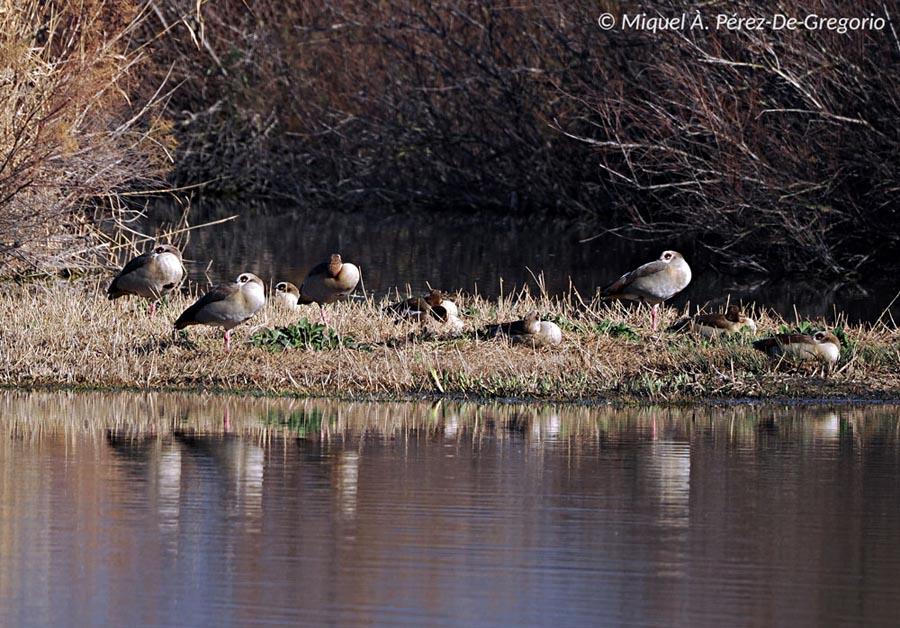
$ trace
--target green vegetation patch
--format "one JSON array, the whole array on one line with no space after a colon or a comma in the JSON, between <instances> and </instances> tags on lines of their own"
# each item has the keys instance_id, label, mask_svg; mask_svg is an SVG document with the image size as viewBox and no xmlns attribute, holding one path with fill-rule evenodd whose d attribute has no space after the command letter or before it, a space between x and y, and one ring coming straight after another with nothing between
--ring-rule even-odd
<instances>
[{"instance_id":1,"label":"green vegetation patch","mask_svg":"<svg viewBox=\"0 0 900 628\"><path fill-rule=\"evenodd\" d=\"M256 347L268 349L272 351L281 351L289 349L304 349L317 351L337 349L341 347L356 348L364 348L352 336L340 336L333 330L320 323L312 323L305 317L295 323L284 327L279 327L261 330L250 337L251 344Z\"/></svg>"},{"instance_id":2,"label":"green vegetation patch","mask_svg":"<svg viewBox=\"0 0 900 628\"><path fill-rule=\"evenodd\" d=\"M615 322L607 320L602 320L594 325L595 331L601 334L605 334L613 338L623 338L629 340L638 340L638 334L626 324L622 322Z\"/></svg>"},{"instance_id":3,"label":"green vegetation patch","mask_svg":"<svg viewBox=\"0 0 900 628\"><path fill-rule=\"evenodd\" d=\"M271 411L263 418L263 422L268 425L283 427L295 432L301 438L311 434L321 432L323 424L327 424L333 421L327 418L323 412L316 408L308 411L303 409L286 413Z\"/></svg>"}]
</instances>

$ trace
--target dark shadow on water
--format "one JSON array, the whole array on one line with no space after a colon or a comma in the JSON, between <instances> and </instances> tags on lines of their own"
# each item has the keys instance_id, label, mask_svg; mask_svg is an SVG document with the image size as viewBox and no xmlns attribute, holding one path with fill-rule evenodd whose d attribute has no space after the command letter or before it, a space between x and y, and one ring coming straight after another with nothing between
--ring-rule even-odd
<instances>
[{"instance_id":1,"label":"dark shadow on water","mask_svg":"<svg viewBox=\"0 0 900 628\"><path fill-rule=\"evenodd\" d=\"M207 267L212 283L231 280L241 272L251 271L272 285L282 280L300 284L308 270L335 251L361 267L366 291L380 297L387 294L421 293L429 286L450 292L478 293L491 298L528 286L533 293L540 292L535 277L541 277L549 295L562 296L575 289L587 302L598 289L639 264L656 259L664 248L681 249L694 268L694 278L688 289L669 303L721 309L727 300L775 309L787 319L793 319L795 305L800 317L834 322L836 312L845 312L851 322L875 320L897 294L896 282L846 284L825 282L811 276L774 280L747 274L726 275L704 270L704 252L694 241L657 243L635 242L611 236L593 239L594 231L559 220L525 222L488 215L350 214L284 206L210 203L195 206L190 216L193 225L238 214L237 220L194 231L185 257L191 278L204 283ZM147 232L181 214L174 205L156 204L148 210ZM890 312L900 319L900 302Z\"/></svg>"}]
</instances>

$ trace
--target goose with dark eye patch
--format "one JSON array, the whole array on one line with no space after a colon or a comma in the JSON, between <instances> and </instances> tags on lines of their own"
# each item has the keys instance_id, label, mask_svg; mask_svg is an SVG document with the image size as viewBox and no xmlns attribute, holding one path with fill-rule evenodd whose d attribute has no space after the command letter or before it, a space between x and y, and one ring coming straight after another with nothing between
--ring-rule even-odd
<instances>
[{"instance_id":1,"label":"goose with dark eye patch","mask_svg":"<svg viewBox=\"0 0 900 628\"><path fill-rule=\"evenodd\" d=\"M757 327L754 320L742 314L737 306L730 304L725 313L705 314L698 314L692 317L681 319L666 330L673 332L685 332L694 331L706 338L713 338L723 334L731 334L738 333L746 328L756 333Z\"/></svg>"},{"instance_id":2,"label":"goose with dark eye patch","mask_svg":"<svg viewBox=\"0 0 900 628\"><path fill-rule=\"evenodd\" d=\"M386 307L384 311L392 313L402 318L424 323L430 318L447 326L453 331L461 331L465 325L459 317L457 306L454 302L444 298L439 290L433 289L427 295L420 297L412 297Z\"/></svg>"},{"instance_id":3,"label":"goose with dark eye patch","mask_svg":"<svg viewBox=\"0 0 900 628\"><path fill-rule=\"evenodd\" d=\"M652 305L652 316L651 331L656 332L658 324L658 312L659 304L671 298L686 288L692 277L691 269L681 254L675 251L668 250L663 252L659 259L642 265L636 269L623 275L600 292L600 297L606 299L623 299L634 300Z\"/></svg>"},{"instance_id":4,"label":"goose with dark eye patch","mask_svg":"<svg viewBox=\"0 0 900 628\"><path fill-rule=\"evenodd\" d=\"M175 329L179 330L192 325L206 325L222 327L225 331L225 350L230 351L230 330L252 317L264 306L266 301L264 285L261 279L252 273L243 273L232 283L220 284L209 291L183 312L175 322Z\"/></svg>"},{"instance_id":5,"label":"goose with dark eye patch","mask_svg":"<svg viewBox=\"0 0 900 628\"><path fill-rule=\"evenodd\" d=\"M428 295L417 297L411 297L396 303L387 306L383 311L394 314L401 318L417 321L421 321L427 316L432 315L432 308L440 306L443 300L439 290L431 290Z\"/></svg>"},{"instance_id":6,"label":"goose with dark eye patch","mask_svg":"<svg viewBox=\"0 0 900 628\"><path fill-rule=\"evenodd\" d=\"M327 326L328 324L323 306L337 301L350 295L356 287L360 279L360 273L357 266L349 262L345 263L339 254L331 254L329 261L321 263L310 270L300 288L299 304L305 304L318 303L323 323Z\"/></svg>"},{"instance_id":7,"label":"goose with dark eye patch","mask_svg":"<svg viewBox=\"0 0 900 628\"><path fill-rule=\"evenodd\" d=\"M184 276L184 270L181 251L173 245L159 245L153 249L130 260L112 281L107 292L110 300L130 295L140 296L151 300L150 318L154 315L159 299L173 290L180 284Z\"/></svg>"},{"instance_id":8,"label":"goose with dark eye patch","mask_svg":"<svg viewBox=\"0 0 900 628\"><path fill-rule=\"evenodd\" d=\"M276 306L289 310L295 310L299 308L298 300L300 296L300 292L296 285L290 282L278 282L275 287L275 293L274 298Z\"/></svg>"},{"instance_id":9,"label":"goose with dark eye patch","mask_svg":"<svg viewBox=\"0 0 900 628\"><path fill-rule=\"evenodd\" d=\"M840 357L841 345L840 341L832 332L824 331L818 331L811 335L793 334L780 334L754 342L754 348L764 352L771 358L778 359L785 357L801 360L822 360L831 364L836 363Z\"/></svg>"},{"instance_id":10,"label":"goose with dark eye patch","mask_svg":"<svg viewBox=\"0 0 900 628\"><path fill-rule=\"evenodd\" d=\"M542 321L540 312L535 309L526 314L525 319L488 326L483 334L488 337L505 336L514 344L526 344L534 347L551 346L560 344L562 340L562 333L558 325L550 321Z\"/></svg>"}]
</instances>

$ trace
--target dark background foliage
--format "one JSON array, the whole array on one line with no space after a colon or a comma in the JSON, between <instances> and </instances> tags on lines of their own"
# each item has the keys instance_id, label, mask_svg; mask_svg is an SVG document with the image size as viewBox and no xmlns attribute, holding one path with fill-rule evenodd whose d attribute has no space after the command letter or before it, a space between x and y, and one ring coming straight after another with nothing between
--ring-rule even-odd
<instances>
[{"instance_id":1,"label":"dark background foliage","mask_svg":"<svg viewBox=\"0 0 900 628\"><path fill-rule=\"evenodd\" d=\"M722 266L738 264L768 272L795 270L842 274L892 256L900 233L897 224L900 141L900 44L890 22L883 30L724 30L713 27L716 13L744 16L895 16L897 2L741 2L706 3L552 2L516 3L386 1L379 3L298 3L264 0L249 6L239 0L205 4L198 17L184 1L172 0L162 11L173 28L154 58L164 67L173 62L181 85L171 103L181 138L177 182L211 181L208 192L263 195L346 207L492 210L510 213L551 212L634 235L698 240ZM597 26L603 9L615 15L702 15L710 28L655 32Z\"/></svg>"},{"instance_id":2,"label":"dark background foliage","mask_svg":"<svg viewBox=\"0 0 900 628\"><path fill-rule=\"evenodd\" d=\"M94 122L114 128L138 119L150 130L139 142L114 144L142 155L122 161L136 166L112 180L113 190L146 187L146 160L161 163L152 146L168 144L169 128L177 139L169 174L172 185L202 185L202 194L232 197L262 197L313 206L426 212L465 211L521 216L538 214L593 224L595 230L706 248L714 265L772 273L803 271L846 276L897 261L900 164L900 42L897 35L898 0L772 2L757 0L714 2L505 2L388 0L331 2L151 0L132 6L127 2L56 3L75 21L111 7L116 17L93 31L97 47L115 37L139 63L93 67L90 84L115 84ZM716 29L716 14L770 17L775 14L886 18L886 28L848 31ZM704 17L708 28L651 31L598 26L599 14ZM24 16L23 35L4 46L10 56L23 45L39 51L62 72L76 67L62 62ZM82 118L63 151L86 140L88 129ZM135 117L136 104L155 100L154 114ZM18 183L8 169L0 177L14 195ZM22 145L12 130L7 144L24 155ZM34 20L44 20L48 9L34 9Z\"/></svg>"}]
</instances>

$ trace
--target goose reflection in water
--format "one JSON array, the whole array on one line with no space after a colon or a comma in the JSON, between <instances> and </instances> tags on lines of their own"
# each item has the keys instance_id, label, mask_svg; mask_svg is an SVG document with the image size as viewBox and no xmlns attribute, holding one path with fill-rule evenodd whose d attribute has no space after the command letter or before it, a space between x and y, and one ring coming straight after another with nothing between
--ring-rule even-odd
<instances>
[{"instance_id":1,"label":"goose reflection in water","mask_svg":"<svg viewBox=\"0 0 900 628\"><path fill-rule=\"evenodd\" d=\"M231 419L230 408L226 407L222 414L225 433L221 435L175 431L175 436L181 444L185 456L192 462L191 473L197 477L191 479L200 484L215 482L218 487L202 493L219 494L228 510L241 515L241 519L250 530L258 530L262 519L262 504L265 461L265 451L248 437L233 436L229 434Z\"/></svg>"},{"instance_id":2,"label":"goose reflection in water","mask_svg":"<svg viewBox=\"0 0 900 628\"><path fill-rule=\"evenodd\" d=\"M157 510L159 514L159 527L163 532L176 530L179 518L180 509L182 466L182 457L180 447L170 440L164 444L160 453L157 472L158 490Z\"/></svg>"},{"instance_id":3,"label":"goose reflection in water","mask_svg":"<svg viewBox=\"0 0 900 628\"><path fill-rule=\"evenodd\" d=\"M676 539L683 540L687 538L690 521L691 446L689 441L677 440L666 432L664 422L661 430L657 425L657 419L654 415L651 421L651 440L649 446L650 455L646 459L646 475L647 487L658 506L655 523L661 530L668 533L670 541ZM674 576L683 576L684 555L675 548L684 547L682 543L664 543L665 553L656 559L657 573L661 575Z\"/></svg>"},{"instance_id":4,"label":"goose reflection in water","mask_svg":"<svg viewBox=\"0 0 900 628\"><path fill-rule=\"evenodd\" d=\"M553 412L545 417L536 417L532 422L531 431L531 435L534 440L538 442L546 440L555 440L559 438L561 429L561 420L557 413Z\"/></svg>"},{"instance_id":5,"label":"goose reflection in water","mask_svg":"<svg viewBox=\"0 0 900 628\"><path fill-rule=\"evenodd\" d=\"M337 499L341 513L347 519L355 518L357 510L358 486L360 455L357 451L345 450L338 454L338 459L336 465L336 485Z\"/></svg>"},{"instance_id":6,"label":"goose reflection in water","mask_svg":"<svg viewBox=\"0 0 900 628\"><path fill-rule=\"evenodd\" d=\"M182 468L182 460L180 446L169 437L159 437L151 432L140 435L111 429L106 431L106 445L115 455L117 462L116 468L120 470L116 478L122 482L121 491L125 495L133 492L135 483L156 488L148 496L148 503L156 508L160 531L171 531L176 530L180 513Z\"/></svg>"}]
</instances>

